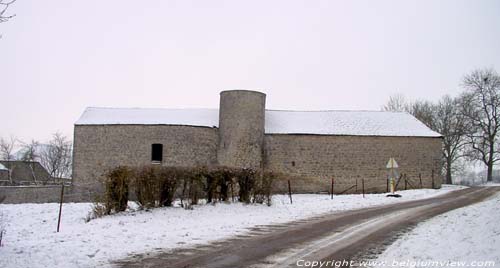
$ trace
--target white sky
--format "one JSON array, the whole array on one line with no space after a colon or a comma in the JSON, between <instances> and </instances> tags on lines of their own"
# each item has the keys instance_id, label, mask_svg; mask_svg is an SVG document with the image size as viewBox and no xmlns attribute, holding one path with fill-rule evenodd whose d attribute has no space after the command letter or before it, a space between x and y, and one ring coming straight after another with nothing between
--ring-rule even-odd
<instances>
[{"instance_id":1,"label":"white sky","mask_svg":"<svg viewBox=\"0 0 500 268\"><path fill-rule=\"evenodd\" d=\"M400 92L410 98L434 100L445 94L457 95L461 77L475 68L490 67L500 72L500 1L214 1L129 1L19 0L8 10L18 16L7 23L0 24L0 133L4 137L14 135L25 140L33 138L44 141L56 130L72 136L73 124L87 106L134 107L218 107L219 91L229 89L258 89L267 93L267 107L277 109L350 109L379 110L390 95Z\"/></svg>"}]
</instances>

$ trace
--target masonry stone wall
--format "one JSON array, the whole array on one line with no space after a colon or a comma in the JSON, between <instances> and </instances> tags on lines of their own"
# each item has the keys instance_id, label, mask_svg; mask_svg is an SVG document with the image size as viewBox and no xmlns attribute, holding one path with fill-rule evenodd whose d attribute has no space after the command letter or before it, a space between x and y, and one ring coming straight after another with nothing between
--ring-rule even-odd
<instances>
[{"instance_id":1,"label":"masonry stone wall","mask_svg":"<svg viewBox=\"0 0 500 268\"><path fill-rule=\"evenodd\" d=\"M326 192L330 190L332 177L335 181L334 192L338 193L352 187L347 193L361 192L361 180L364 179L366 192L385 192L387 175L386 165L390 157L394 157L399 165L399 173L405 173L409 180L413 187L420 187L420 176L423 188L431 188L434 176L434 187L438 188L441 184L441 179L439 175L441 168L441 138L399 137L355 136L298 135L265 135L265 152L264 161L266 169L288 174L294 191L299 192ZM285 191L287 186L285 180L277 184L279 190ZM400 182L399 188L404 187L404 182Z\"/></svg>"},{"instance_id":2,"label":"masonry stone wall","mask_svg":"<svg viewBox=\"0 0 500 268\"><path fill-rule=\"evenodd\" d=\"M32 203L51 203L60 202L61 186L57 185L51 186L0 186L0 203L9 204ZM65 190L65 194L67 194L65 201L67 202L71 202L70 195L71 190L68 186Z\"/></svg>"},{"instance_id":3,"label":"masonry stone wall","mask_svg":"<svg viewBox=\"0 0 500 268\"><path fill-rule=\"evenodd\" d=\"M260 92L244 90L221 91L220 102L219 129L218 164L227 166L258 169L262 169L262 159L264 138L265 116L265 101L266 95Z\"/></svg>"},{"instance_id":4,"label":"masonry stone wall","mask_svg":"<svg viewBox=\"0 0 500 268\"><path fill-rule=\"evenodd\" d=\"M9 171L4 169L0 169L0 181L8 181L9 179Z\"/></svg>"},{"instance_id":5,"label":"masonry stone wall","mask_svg":"<svg viewBox=\"0 0 500 268\"><path fill-rule=\"evenodd\" d=\"M124 165L135 166L151 164L152 144L158 143L163 145L163 158L162 165L192 166L203 165L213 165L217 163L217 142L218 132L216 128L184 126L160 125L76 125L74 131L73 183L76 189L81 192L92 192L102 190L99 180L106 171L117 166Z\"/></svg>"},{"instance_id":6,"label":"masonry stone wall","mask_svg":"<svg viewBox=\"0 0 500 268\"><path fill-rule=\"evenodd\" d=\"M387 175L386 165L389 158L394 157L400 166L399 172L404 173L410 182L408 188L419 188L421 179L423 188L441 187L441 138L407 137L351 136L279 134L266 134L264 138L263 155L263 168L285 174L285 180L276 182L276 192L283 192L287 190L287 179L291 180L293 191L301 193L310 192L329 192L331 185L331 178L335 179L334 192L339 193L351 188L347 193L360 192L362 179L364 179L366 192L385 192ZM151 164L151 143L163 143L163 165L193 166L221 164L217 160L218 128L181 126L133 125L87 125L75 127L74 160L74 196L79 193L87 201L93 193L102 190L99 179L104 172L119 165L144 165ZM404 188L404 182L400 182L399 189Z\"/></svg>"}]
</instances>

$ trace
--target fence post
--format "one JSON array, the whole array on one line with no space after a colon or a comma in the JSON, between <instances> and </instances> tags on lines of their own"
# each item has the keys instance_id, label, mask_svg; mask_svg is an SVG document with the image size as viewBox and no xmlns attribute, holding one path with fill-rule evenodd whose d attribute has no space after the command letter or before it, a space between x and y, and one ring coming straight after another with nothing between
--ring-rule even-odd
<instances>
[{"instance_id":1,"label":"fence post","mask_svg":"<svg viewBox=\"0 0 500 268\"><path fill-rule=\"evenodd\" d=\"M407 190L407 179L405 175L405 190Z\"/></svg>"},{"instance_id":2,"label":"fence post","mask_svg":"<svg viewBox=\"0 0 500 268\"><path fill-rule=\"evenodd\" d=\"M61 217L62 209L63 200L64 194L64 181L62 184L60 200L60 205L58 219L57 232L59 232L60 228Z\"/></svg>"},{"instance_id":3,"label":"fence post","mask_svg":"<svg viewBox=\"0 0 500 268\"><path fill-rule=\"evenodd\" d=\"M397 191L399 184L404 175L404 173L401 173L401 174L395 184L394 191Z\"/></svg>"},{"instance_id":4,"label":"fence post","mask_svg":"<svg viewBox=\"0 0 500 268\"><path fill-rule=\"evenodd\" d=\"M432 189L436 188L435 187L434 178L434 170L432 170L432 176L431 174L432 182Z\"/></svg>"},{"instance_id":5,"label":"fence post","mask_svg":"<svg viewBox=\"0 0 500 268\"><path fill-rule=\"evenodd\" d=\"M365 190L364 177L362 180L362 190L363 198L365 198Z\"/></svg>"},{"instance_id":6,"label":"fence post","mask_svg":"<svg viewBox=\"0 0 500 268\"><path fill-rule=\"evenodd\" d=\"M292 195L291 188L291 184L289 179L288 182L288 188L289 196L291 204L293 204Z\"/></svg>"},{"instance_id":7,"label":"fence post","mask_svg":"<svg viewBox=\"0 0 500 268\"><path fill-rule=\"evenodd\" d=\"M334 178L332 178L331 181L331 198L333 201L334 189Z\"/></svg>"},{"instance_id":8,"label":"fence post","mask_svg":"<svg viewBox=\"0 0 500 268\"><path fill-rule=\"evenodd\" d=\"M386 192L389 192L389 176L387 176L386 181Z\"/></svg>"},{"instance_id":9,"label":"fence post","mask_svg":"<svg viewBox=\"0 0 500 268\"><path fill-rule=\"evenodd\" d=\"M235 200L234 197L234 191L233 184L231 181L230 187L231 186L230 190L231 188L231 194L233 204Z\"/></svg>"}]
</instances>

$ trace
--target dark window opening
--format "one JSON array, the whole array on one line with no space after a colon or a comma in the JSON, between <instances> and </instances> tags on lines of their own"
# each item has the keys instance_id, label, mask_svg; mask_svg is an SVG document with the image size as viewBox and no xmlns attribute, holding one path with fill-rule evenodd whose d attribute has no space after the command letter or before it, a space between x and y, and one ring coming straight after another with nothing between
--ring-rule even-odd
<instances>
[{"instance_id":1,"label":"dark window opening","mask_svg":"<svg viewBox=\"0 0 500 268\"><path fill-rule=\"evenodd\" d=\"M294 168L296 164L295 165L295 161L292 161L291 163Z\"/></svg>"},{"instance_id":2,"label":"dark window opening","mask_svg":"<svg viewBox=\"0 0 500 268\"><path fill-rule=\"evenodd\" d=\"M163 145L161 144L152 144L152 161L155 162L162 162L163 154Z\"/></svg>"}]
</instances>

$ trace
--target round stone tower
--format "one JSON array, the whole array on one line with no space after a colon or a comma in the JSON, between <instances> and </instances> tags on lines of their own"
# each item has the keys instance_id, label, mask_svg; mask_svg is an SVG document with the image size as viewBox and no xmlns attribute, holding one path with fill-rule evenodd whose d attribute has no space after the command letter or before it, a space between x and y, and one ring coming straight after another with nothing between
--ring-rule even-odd
<instances>
[{"instance_id":1,"label":"round stone tower","mask_svg":"<svg viewBox=\"0 0 500 268\"><path fill-rule=\"evenodd\" d=\"M265 101L266 95L260 92L245 90L229 90L220 92L219 123L219 139L217 157L219 165L235 167L249 168L258 169L262 168L265 116Z\"/></svg>"}]
</instances>

